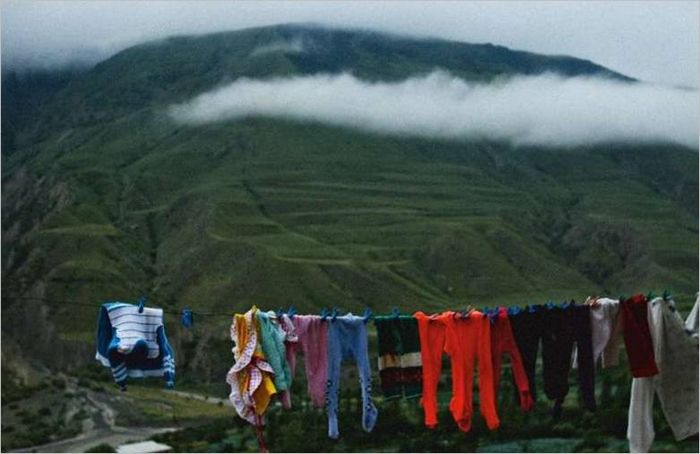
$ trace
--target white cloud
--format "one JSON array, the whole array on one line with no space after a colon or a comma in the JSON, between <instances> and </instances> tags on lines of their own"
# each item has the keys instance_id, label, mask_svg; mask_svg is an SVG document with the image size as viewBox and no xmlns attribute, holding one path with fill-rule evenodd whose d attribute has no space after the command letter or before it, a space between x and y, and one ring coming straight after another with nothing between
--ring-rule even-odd
<instances>
[{"instance_id":1,"label":"white cloud","mask_svg":"<svg viewBox=\"0 0 700 454\"><path fill-rule=\"evenodd\" d=\"M534 144L556 146L572 146L620 141L635 142L667 141L694 147L698 147L698 91L657 85L621 82L608 79L585 77L566 78L553 74L497 80L489 84L470 83L441 71L436 71L428 75L393 83L371 83L347 74L305 76L264 80L240 79L228 85L202 94L183 104L171 106L170 113L176 121L193 125L258 116L312 121L388 134L454 139L489 139L509 141L517 145Z\"/></svg>"}]
</instances>

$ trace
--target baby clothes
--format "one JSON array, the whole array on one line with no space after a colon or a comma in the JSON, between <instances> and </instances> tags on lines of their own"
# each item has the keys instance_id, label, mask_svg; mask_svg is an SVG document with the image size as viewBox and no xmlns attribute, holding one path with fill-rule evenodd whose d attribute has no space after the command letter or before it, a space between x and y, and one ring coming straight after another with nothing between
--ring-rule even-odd
<instances>
[{"instance_id":1,"label":"baby clothes","mask_svg":"<svg viewBox=\"0 0 700 454\"><path fill-rule=\"evenodd\" d=\"M298 340L296 333L294 324L290 316L286 314L281 315L280 325L285 335L284 341L286 361L289 367L290 379L290 384L289 388L281 393L280 397L283 407L288 409L291 408L291 381L294 377L296 366L296 352Z\"/></svg>"},{"instance_id":2,"label":"baby clothes","mask_svg":"<svg viewBox=\"0 0 700 454\"><path fill-rule=\"evenodd\" d=\"M369 363L365 318L349 314L328 320L328 377L326 395L326 400L328 420L328 435L332 438L339 438L337 415L341 364L343 360L354 359L357 365L361 388L362 400L362 428L368 432L372 431L376 423L378 412L372 401L371 394L371 371Z\"/></svg>"},{"instance_id":3,"label":"baby clothes","mask_svg":"<svg viewBox=\"0 0 700 454\"><path fill-rule=\"evenodd\" d=\"M548 310L549 321L547 333L543 339L543 363L548 363L552 366L545 369L544 391L548 398L554 400L553 415L558 416L561 412L561 407L569 389L568 377L571 366L571 361L574 344L577 348L577 365L580 395L586 408L592 411L596 409L594 390L594 369L590 314L590 307L586 305L577 306L572 304L564 307L554 307Z\"/></svg>"},{"instance_id":4,"label":"baby clothes","mask_svg":"<svg viewBox=\"0 0 700 454\"><path fill-rule=\"evenodd\" d=\"M233 351L235 363L227 374L226 379L231 388L229 398L239 416L252 424L259 426L263 424L262 416L268 407L272 395L277 392L273 380L274 370L266 360L259 339L260 333L259 320L256 314L258 309L254 307L244 314L235 314L231 329L231 338L235 344Z\"/></svg>"},{"instance_id":5,"label":"baby clothes","mask_svg":"<svg viewBox=\"0 0 700 454\"><path fill-rule=\"evenodd\" d=\"M378 363L382 390L386 399L397 398L403 395L408 398L421 396L422 382L422 367L418 326L416 319L411 316L378 316L374 319L377 331L379 356Z\"/></svg>"},{"instance_id":6,"label":"baby clothes","mask_svg":"<svg viewBox=\"0 0 700 454\"><path fill-rule=\"evenodd\" d=\"M429 316L421 312L413 314L418 322L421 344L421 355L423 363L423 394L422 401L425 417L425 425L433 429L437 424L437 389L441 368L443 350L451 359L452 371L452 395L449 408L459 429L465 432L471 430L473 384L474 368L478 361L480 401L480 409L490 429L498 428L499 422L496 412L491 350L490 322L479 312L473 311L465 317L455 312L447 312L434 316Z\"/></svg>"},{"instance_id":7,"label":"baby clothes","mask_svg":"<svg viewBox=\"0 0 700 454\"><path fill-rule=\"evenodd\" d=\"M256 315L258 319L260 330L260 336L259 340L266 360L270 365L274 372L274 376L273 380L278 393L288 390L291 386L292 378L290 368L286 359L286 350L285 343L286 335L279 323L275 313L271 311L267 312L258 311Z\"/></svg>"},{"instance_id":8,"label":"baby clothes","mask_svg":"<svg viewBox=\"0 0 700 454\"><path fill-rule=\"evenodd\" d=\"M654 357L654 348L650 333L647 308L648 302L644 295L638 294L622 302L620 308L624 340L629 362L630 369L633 377L645 377L652 376L658 373L658 369Z\"/></svg>"},{"instance_id":9,"label":"baby clothes","mask_svg":"<svg viewBox=\"0 0 700 454\"><path fill-rule=\"evenodd\" d=\"M144 308L140 313L138 306L119 302L110 302L102 305L98 319L97 346L96 359L106 367L110 367L115 383L125 390L127 377L136 378L159 376L164 377L167 387L173 387L175 378L175 362L174 355L165 333L162 308Z\"/></svg>"},{"instance_id":10,"label":"baby clothes","mask_svg":"<svg viewBox=\"0 0 700 454\"><path fill-rule=\"evenodd\" d=\"M534 406L534 402L530 393L528 381L523 364L521 356L514 339L510 322L505 308L499 308L494 317L488 317L492 322L490 329L491 335L491 347L494 382L494 393L497 397L501 374L501 363L503 355L507 354L510 358L511 367L514 380L520 394L520 403L523 410L528 411Z\"/></svg>"},{"instance_id":11,"label":"baby clothes","mask_svg":"<svg viewBox=\"0 0 700 454\"><path fill-rule=\"evenodd\" d=\"M303 354L305 362L305 371L307 382L307 389L313 405L320 407L324 407L328 367L328 358L327 347L328 343L327 328L327 323L317 315L295 315L293 320L296 336L298 340L294 351L299 351ZM294 369L292 365L292 374L294 373Z\"/></svg>"},{"instance_id":12,"label":"baby clothes","mask_svg":"<svg viewBox=\"0 0 700 454\"><path fill-rule=\"evenodd\" d=\"M466 432L471 429L474 369L478 361L480 409L489 429L494 430L499 426L499 420L496 411L491 346L490 322L481 312L471 311L466 317L454 312L449 312L441 318L446 327L445 334L445 352L451 357L452 375L452 396L449 407L455 421L460 430Z\"/></svg>"},{"instance_id":13,"label":"baby clothes","mask_svg":"<svg viewBox=\"0 0 700 454\"><path fill-rule=\"evenodd\" d=\"M521 356L526 375L528 379L529 388L533 401L536 401L536 381L535 376L537 356L541 341L548 329L549 318L546 310L541 306L529 306L525 309L518 312L510 313L509 319L514 337ZM547 376L551 375L548 370L553 365L549 362L543 362L543 375ZM523 407L519 388L515 385L516 396Z\"/></svg>"},{"instance_id":14,"label":"baby clothes","mask_svg":"<svg viewBox=\"0 0 700 454\"><path fill-rule=\"evenodd\" d=\"M536 395L535 380L535 371L537 352L541 340L544 390L548 398L555 401L553 411L555 417L560 414L563 401L569 390L568 377L571 365L572 351L575 343L577 347L577 362L580 392L586 407L590 410L595 410L593 354L592 350L590 312L588 306L545 307L540 304L511 315L510 320L515 338L522 357L528 379L531 394L534 400Z\"/></svg>"},{"instance_id":15,"label":"baby clothes","mask_svg":"<svg viewBox=\"0 0 700 454\"><path fill-rule=\"evenodd\" d=\"M589 297L586 302L590 306L591 334L592 351L594 366L601 359L604 367L609 367L618 363L619 349L619 339L621 339L621 329L618 336L616 330L618 330L617 325L619 309L619 301L615 299L605 298L597 298L593 299ZM578 356L578 350L576 347L571 365L575 368Z\"/></svg>"},{"instance_id":16,"label":"baby clothes","mask_svg":"<svg viewBox=\"0 0 700 454\"><path fill-rule=\"evenodd\" d=\"M420 402L424 410L424 422L427 427L434 428L437 426L437 415L438 411L437 390L442 367L442 357L444 349L445 337L445 325L441 321L442 316L438 315L430 316L422 312L415 312L414 316L418 324L421 349L421 359L423 367L422 376L422 386L423 390Z\"/></svg>"},{"instance_id":17,"label":"baby clothes","mask_svg":"<svg viewBox=\"0 0 700 454\"><path fill-rule=\"evenodd\" d=\"M698 433L699 420L698 415L698 338L687 332L685 324L678 313L672 300L657 298L648 303L648 318L655 360L659 370L658 375L633 378L627 435L630 443L630 452L649 452L655 436L653 421L654 392L658 396L663 412L676 440L681 440Z\"/></svg>"}]
</instances>

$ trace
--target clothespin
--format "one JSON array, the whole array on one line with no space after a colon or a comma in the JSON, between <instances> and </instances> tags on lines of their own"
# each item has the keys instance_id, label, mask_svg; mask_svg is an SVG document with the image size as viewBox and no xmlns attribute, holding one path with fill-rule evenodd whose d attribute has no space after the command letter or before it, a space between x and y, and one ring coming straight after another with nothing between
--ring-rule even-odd
<instances>
[{"instance_id":1,"label":"clothespin","mask_svg":"<svg viewBox=\"0 0 700 454\"><path fill-rule=\"evenodd\" d=\"M398 319L400 315L400 310L397 308L399 307L393 307L392 310L392 316L396 319Z\"/></svg>"},{"instance_id":2,"label":"clothespin","mask_svg":"<svg viewBox=\"0 0 700 454\"><path fill-rule=\"evenodd\" d=\"M363 319L365 323L367 323L369 319L373 318L373 314L371 310L369 308L365 308L363 312Z\"/></svg>"},{"instance_id":3,"label":"clothespin","mask_svg":"<svg viewBox=\"0 0 700 454\"><path fill-rule=\"evenodd\" d=\"M281 319L282 315L284 312L282 308L280 306L276 312L276 315L278 319Z\"/></svg>"},{"instance_id":4,"label":"clothespin","mask_svg":"<svg viewBox=\"0 0 700 454\"><path fill-rule=\"evenodd\" d=\"M672 297L668 289L664 289L662 297L665 301Z\"/></svg>"},{"instance_id":5,"label":"clothespin","mask_svg":"<svg viewBox=\"0 0 700 454\"><path fill-rule=\"evenodd\" d=\"M287 314L291 321L293 318L297 313L296 308L295 310L294 306L289 306L289 308L287 312Z\"/></svg>"},{"instance_id":6,"label":"clothespin","mask_svg":"<svg viewBox=\"0 0 700 454\"><path fill-rule=\"evenodd\" d=\"M181 315L181 322L182 326L186 328L190 328L193 324L193 314L191 310L187 307L186 307L182 310Z\"/></svg>"},{"instance_id":7,"label":"clothespin","mask_svg":"<svg viewBox=\"0 0 700 454\"><path fill-rule=\"evenodd\" d=\"M330 314L328 310L325 307L321 309L320 314L322 320L326 320L327 318Z\"/></svg>"},{"instance_id":8,"label":"clothespin","mask_svg":"<svg viewBox=\"0 0 700 454\"><path fill-rule=\"evenodd\" d=\"M473 311L473 307L470 305L468 305L465 310L460 311L462 319L463 318L468 318L471 312Z\"/></svg>"},{"instance_id":9,"label":"clothespin","mask_svg":"<svg viewBox=\"0 0 700 454\"><path fill-rule=\"evenodd\" d=\"M332 315L331 320L332 321L334 322L335 321L337 316L339 312L336 307L333 307L331 315Z\"/></svg>"},{"instance_id":10,"label":"clothespin","mask_svg":"<svg viewBox=\"0 0 700 454\"><path fill-rule=\"evenodd\" d=\"M655 298L655 294L651 291L647 293L646 297L647 301L650 301Z\"/></svg>"},{"instance_id":11,"label":"clothespin","mask_svg":"<svg viewBox=\"0 0 700 454\"><path fill-rule=\"evenodd\" d=\"M527 311L531 313L537 312L536 311L535 307L531 304L528 304L526 307Z\"/></svg>"},{"instance_id":12,"label":"clothespin","mask_svg":"<svg viewBox=\"0 0 700 454\"><path fill-rule=\"evenodd\" d=\"M139 298L138 303L138 311L139 313L143 313L144 307L146 303L147 299L147 296L143 295Z\"/></svg>"}]
</instances>

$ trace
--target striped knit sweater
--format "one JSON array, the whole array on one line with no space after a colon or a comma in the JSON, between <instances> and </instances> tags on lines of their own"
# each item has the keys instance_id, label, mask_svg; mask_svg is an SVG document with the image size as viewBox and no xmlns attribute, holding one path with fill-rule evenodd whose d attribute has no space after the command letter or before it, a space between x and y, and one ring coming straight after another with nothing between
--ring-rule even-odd
<instances>
[{"instance_id":1,"label":"striped knit sweater","mask_svg":"<svg viewBox=\"0 0 700 454\"><path fill-rule=\"evenodd\" d=\"M142 313L138 313L138 306L119 302L111 302L101 305L98 320L96 359L106 367L110 367L115 381L121 388L125 388L127 378L164 377L167 387L173 387L175 378L175 364L174 355L166 336L163 321L163 310L155 308L144 308Z\"/></svg>"}]
</instances>

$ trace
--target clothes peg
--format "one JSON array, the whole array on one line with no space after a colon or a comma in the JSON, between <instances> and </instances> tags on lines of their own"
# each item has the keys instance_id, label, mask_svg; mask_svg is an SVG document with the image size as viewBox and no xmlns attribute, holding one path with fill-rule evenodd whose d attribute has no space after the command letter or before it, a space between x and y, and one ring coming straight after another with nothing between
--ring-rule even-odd
<instances>
[{"instance_id":1,"label":"clothes peg","mask_svg":"<svg viewBox=\"0 0 700 454\"><path fill-rule=\"evenodd\" d=\"M296 308L295 310L294 306L289 306L289 308L287 312L288 317L289 317L291 321L297 313Z\"/></svg>"},{"instance_id":2,"label":"clothes peg","mask_svg":"<svg viewBox=\"0 0 700 454\"><path fill-rule=\"evenodd\" d=\"M667 299L671 298L671 295L668 289L664 289L662 297L665 300L669 300Z\"/></svg>"},{"instance_id":3,"label":"clothes peg","mask_svg":"<svg viewBox=\"0 0 700 454\"><path fill-rule=\"evenodd\" d=\"M322 320L326 320L329 314L329 312L325 307L321 309L320 314Z\"/></svg>"},{"instance_id":4,"label":"clothes peg","mask_svg":"<svg viewBox=\"0 0 700 454\"><path fill-rule=\"evenodd\" d=\"M646 298L649 302L650 301L655 298L655 294L651 291L647 293Z\"/></svg>"},{"instance_id":5,"label":"clothes peg","mask_svg":"<svg viewBox=\"0 0 700 454\"><path fill-rule=\"evenodd\" d=\"M181 322L182 326L186 328L190 328L193 324L193 314L191 310L187 307L186 307L182 310L181 315Z\"/></svg>"},{"instance_id":6,"label":"clothes peg","mask_svg":"<svg viewBox=\"0 0 700 454\"><path fill-rule=\"evenodd\" d=\"M373 314L371 310L369 308L365 308L363 312L363 319L365 323L367 323L369 319L373 318Z\"/></svg>"},{"instance_id":7,"label":"clothes peg","mask_svg":"<svg viewBox=\"0 0 700 454\"><path fill-rule=\"evenodd\" d=\"M143 295L139 298L138 303L138 311L139 313L143 313L144 307L146 303L147 299L148 298L144 295Z\"/></svg>"},{"instance_id":8,"label":"clothes peg","mask_svg":"<svg viewBox=\"0 0 700 454\"><path fill-rule=\"evenodd\" d=\"M465 310L460 311L462 319L463 318L468 318L472 311L474 310L472 306L470 305L468 305Z\"/></svg>"},{"instance_id":9,"label":"clothes peg","mask_svg":"<svg viewBox=\"0 0 700 454\"><path fill-rule=\"evenodd\" d=\"M339 312L335 306L332 311L332 314L331 321L335 321Z\"/></svg>"},{"instance_id":10,"label":"clothes peg","mask_svg":"<svg viewBox=\"0 0 700 454\"><path fill-rule=\"evenodd\" d=\"M398 307L393 307L392 310L392 314L395 319L398 319L400 315L400 309L399 311Z\"/></svg>"}]
</instances>

